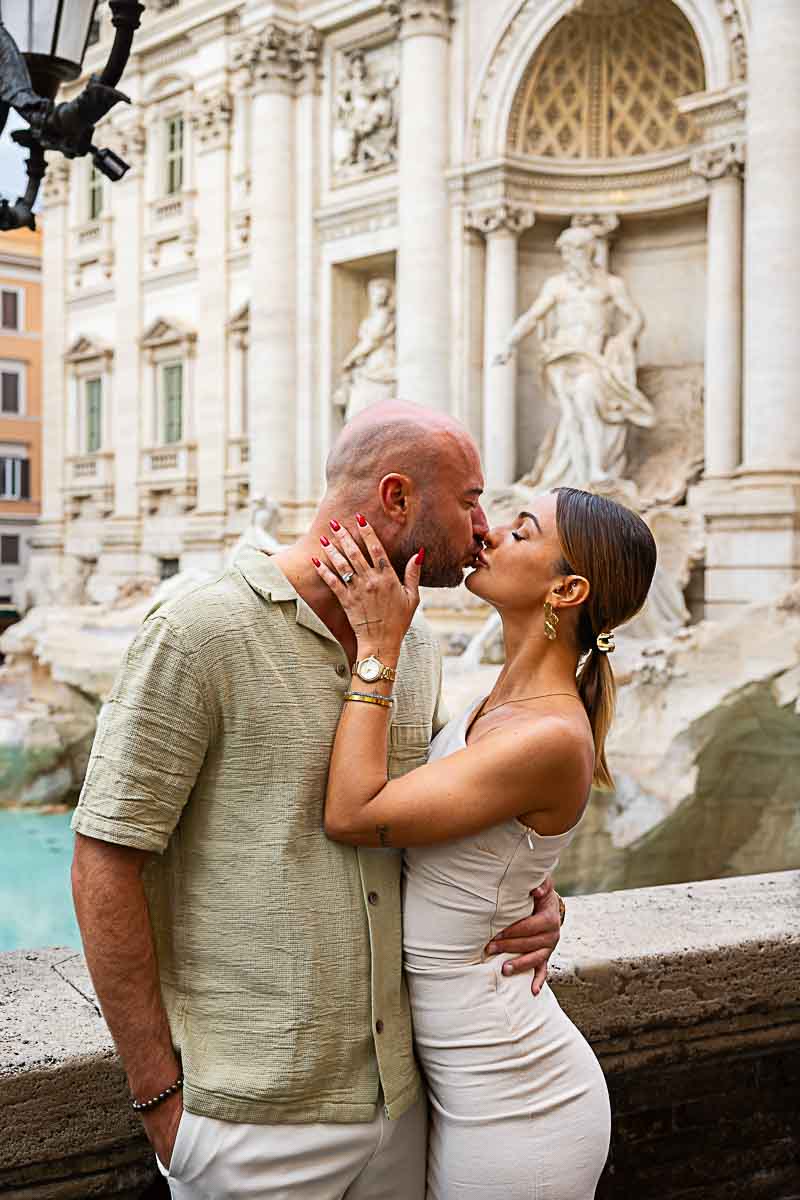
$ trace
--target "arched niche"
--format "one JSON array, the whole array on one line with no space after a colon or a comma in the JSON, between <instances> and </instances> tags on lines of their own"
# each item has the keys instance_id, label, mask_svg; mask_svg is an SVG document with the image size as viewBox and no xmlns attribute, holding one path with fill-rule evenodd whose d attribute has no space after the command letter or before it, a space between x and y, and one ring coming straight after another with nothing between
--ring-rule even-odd
<instances>
[{"instance_id":1,"label":"arched niche","mask_svg":"<svg viewBox=\"0 0 800 1200\"><path fill-rule=\"evenodd\" d=\"M479 71L478 83L471 105L467 136L466 158L472 161L490 160L506 155L512 112L520 87L533 59L547 37L562 20L625 12L628 5L643 11L653 6L653 0L584 0L576 5L576 0L517 0L505 16ZM715 92L742 78L746 56L746 22L738 0L670 0L677 14L684 18L697 42L704 69L706 90Z\"/></svg>"}]
</instances>

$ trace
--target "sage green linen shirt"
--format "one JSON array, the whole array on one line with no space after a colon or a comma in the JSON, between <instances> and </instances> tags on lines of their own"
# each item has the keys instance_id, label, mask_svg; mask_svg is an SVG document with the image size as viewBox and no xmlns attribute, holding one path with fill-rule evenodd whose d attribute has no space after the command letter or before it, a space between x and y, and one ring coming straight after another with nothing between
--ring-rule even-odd
<instances>
[{"instance_id":1,"label":"sage green linen shirt","mask_svg":"<svg viewBox=\"0 0 800 1200\"><path fill-rule=\"evenodd\" d=\"M371 1121L381 1086L388 1116L399 1117L420 1094L402 964L399 852L339 845L325 838L322 822L328 764L350 672L345 651L266 554L248 547L221 576L152 610L128 650L110 696L102 709L73 829L94 838L156 852L143 873L158 955L161 986L175 1046L183 1059L185 1107L198 1115L250 1123ZM420 618L411 626L401 652L390 733L390 776L397 777L424 762L431 737L444 722L439 707L441 663L434 637Z\"/></svg>"}]
</instances>

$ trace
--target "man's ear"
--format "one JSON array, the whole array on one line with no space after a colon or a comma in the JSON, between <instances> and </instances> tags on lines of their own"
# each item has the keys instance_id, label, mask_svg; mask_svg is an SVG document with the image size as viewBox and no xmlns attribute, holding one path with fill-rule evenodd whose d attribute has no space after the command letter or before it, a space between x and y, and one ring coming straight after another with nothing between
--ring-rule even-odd
<instances>
[{"instance_id":1,"label":"man's ear","mask_svg":"<svg viewBox=\"0 0 800 1200\"><path fill-rule=\"evenodd\" d=\"M379 484L379 498L384 514L389 520L405 522L408 517L410 500L412 487L410 479L406 476L398 473L392 473L383 477Z\"/></svg>"}]
</instances>

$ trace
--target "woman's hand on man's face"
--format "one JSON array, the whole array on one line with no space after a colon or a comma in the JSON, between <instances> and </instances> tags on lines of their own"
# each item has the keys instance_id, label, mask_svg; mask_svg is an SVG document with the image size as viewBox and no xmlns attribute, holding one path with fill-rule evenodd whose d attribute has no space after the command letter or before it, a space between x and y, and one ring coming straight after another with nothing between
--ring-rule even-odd
<instances>
[{"instance_id":1,"label":"woman's hand on man's face","mask_svg":"<svg viewBox=\"0 0 800 1200\"><path fill-rule=\"evenodd\" d=\"M394 667L401 645L419 603L419 584L424 556L423 547L407 563L403 582L399 579L379 538L362 514L356 514L355 522L363 544L363 551L350 532L337 520L331 520L331 534L321 539L321 556L312 560L318 573L339 600L356 635L359 658L374 654L386 664Z\"/></svg>"}]
</instances>

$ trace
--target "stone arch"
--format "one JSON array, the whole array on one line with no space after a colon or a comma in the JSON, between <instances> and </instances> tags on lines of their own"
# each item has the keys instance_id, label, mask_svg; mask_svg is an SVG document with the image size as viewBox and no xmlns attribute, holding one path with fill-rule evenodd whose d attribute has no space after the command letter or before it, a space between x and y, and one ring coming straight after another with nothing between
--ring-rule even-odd
<instances>
[{"instance_id":1,"label":"stone arch","mask_svg":"<svg viewBox=\"0 0 800 1200\"><path fill-rule=\"evenodd\" d=\"M524 155L568 159L626 159L678 149L700 138L699 130L690 116L682 114L674 104L679 97L705 90L705 71L699 45L690 24L671 0L648 0L646 7L629 0L626 7L608 11L584 9L580 17L560 20L543 40L525 72L510 113L508 150Z\"/></svg>"},{"instance_id":2,"label":"stone arch","mask_svg":"<svg viewBox=\"0 0 800 1200\"><path fill-rule=\"evenodd\" d=\"M148 104L156 104L161 101L167 100L184 92L191 90L193 82L190 76L179 72L168 72L159 76L148 86L144 100Z\"/></svg>"},{"instance_id":3,"label":"stone arch","mask_svg":"<svg viewBox=\"0 0 800 1200\"><path fill-rule=\"evenodd\" d=\"M479 75L479 83L472 102L468 134L467 158L479 160L505 156L512 109L525 75L544 40L562 19L576 8L575 0L517 0L491 46ZM742 77L746 52L744 41L746 26L740 10L741 0L671 0L688 22L699 45L705 71L705 88L710 91L720 89Z\"/></svg>"}]
</instances>

